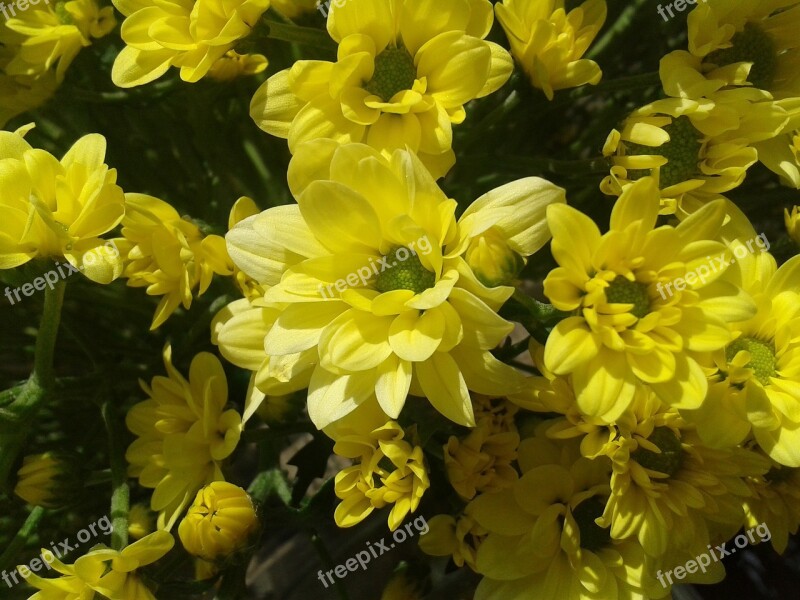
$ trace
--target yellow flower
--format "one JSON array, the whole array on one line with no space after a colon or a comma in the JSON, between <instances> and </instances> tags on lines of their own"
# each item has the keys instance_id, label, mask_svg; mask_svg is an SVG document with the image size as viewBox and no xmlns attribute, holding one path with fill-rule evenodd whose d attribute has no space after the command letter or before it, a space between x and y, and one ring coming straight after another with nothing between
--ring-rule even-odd
<instances>
[{"instance_id":1,"label":"yellow flower","mask_svg":"<svg viewBox=\"0 0 800 600\"><path fill-rule=\"evenodd\" d=\"M709 201L722 198L721 194L737 187L744 181L747 169L757 162L759 154L751 144L774 137L788 121L787 111L773 103L762 101L770 96L759 90L747 88L718 92L700 100L673 98L659 100L633 111L625 120L620 131L612 130L603 150L604 155L612 157L611 175L603 180L600 187L605 194L619 195L624 187L646 175L655 176L661 195L661 214L677 214L681 220Z\"/></svg>"},{"instance_id":2,"label":"yellow flower","mask_svg":"<svg viewBox=\"0 0 800 600\"><path fill-rule=\"evenodd\" d=\"M469 514L469 504L465 512L457 517L441 514L428 520L429 532L420 537L419 546L422 551L432 556L450 556L458 567L466 565L477 572L476 560L478 548L489 532L479 525Z\"/></svg>"},{"instance_id":3,"label":"yellow flower","mask_svg":"<svg viewBox=\"0 0 800 600\"><path fill-rule=\"evenodd\" d=\"M516 460L519 436L513 423L513 416L517 410L514 406L506 402L505 416L497 409L502 407L503 403L481 398L476 401L476 428L461 438L452 435L444 447L444 461L449 482L463 499L470 500L478 493L497 491L513 484L517 478L517 473L511 464Z\"/></svg>"},{"instance_id":4,"label":"yellow flower","mask_svg":"<svg viewBox=\"0 0 800 600\"><path fill-rule=\"evenodd\" d=\"M24 457L22 466L17 473L18 480L13 492L31 505L47 507L56 507L60 505L59 499L64 499L64 485L69 478L67 474L68 466L63 459L52 453L48 452L42 454L28 455Z\"/></svg>"},{"instance_id":5,"label":"yellow flower","mask_svg":"<svg viewBox=\"0 0 800 600\"><path fill-rule=\"evenodd\" d=\"M242 428L240 415L233 409L225 410L228 394L226 377L219 360L210 353L200 353L191 361L189 382L173 367L171 360L171 348L167 345L164 350L164 362L169 377L155 376L150 386L140 382L149 399L133 406L127 414L127 428L137 436L126 451L130 476L138 478L142 487L155 488L150 505L158 514L158 529L170 528L200 487L215 481L225 481L220 467L223 460L230 456L238 444Z\"/></svg>"},{"instance_id":6,"label":"yellow flower","mask_svg":"<svg viewBox=\"0 0 800 600\"><path fill-rule=\"evenodd\" d=\"M148 295L163 295L156 310L151 329L156 329L166 321L180 304L187 309L191 306L194 288L199 288L198 295L202 295L210 285L213 274L232 275L232 265L225 249L224 239L216 235L204 236L197 225L185 218L181 218L175 209L167 203L156 198L141 194L126 194L126 216L122 223L124 240L119 243L126 251L128 262L125 269L125 275L131 287L147 287Z\"/></svg>"},{"instance_id":7,"label":"yellow flower","mask_svg":"<svg viewBox=\"0 0 800 600\"><path fill-rule=\"evenodd\" d=\"M489 532L478 548L476 567L485 576L477 588L475 599L525 600L534 597L580 600L595 598L610 600L638 597L656 598L668 594L662 587L660 595L651 582L648 559L636 541L611 539L609 531L595 523L603 511L609 491L609 460L604 457L592 461L579 455L577 442L569 441L553 442L544 437L546 423L537 428L535 437L524 440L520 445L519 462L521 477L512 487L493 494L482 494L470 503L471 516ZM652 594L644 594L649 587Z\"/></svg>"},{"instance_id":8,"label":"yellow flower","mask_svg":"<svg viewBox=\"0 0 800 600\"><path fill-rule=\"evenodd\" d=\"M146 504L137 503L130 507L128 518L128 535L134 539L140 539L155 530L155 516Z\"/></svg>"},{"instance_id":9,"label":"yellow flower","mask_svg":"<svg viewBox=\"0 0 800 600\"><path fill-rule=\"evenodd\" d=\"M571 88L587 84L596 85L602 77L602 71L593 60L581 59L606 20L607 7L604 0L589 0L567 13L564 7L564 0L505 0L495 5L497 16L510 42L512 53L530 79L533 86L543 91L549 100L553 99L555 90Z\"/></svg>"},{"instance_id":10,"label":"yellow flower","mask_svg":"<svg viewBox=\"0 0 800 600\"><path fill-rule=\"evenodd\" d=\"M137 575L136 570L155 562L168 553L174 544L172 536L167 531L157 531L126 547L120 551L112 550L101 545L77 559L74 565L64 565L47 549L42 549L42 556L50 562L53 569L62 575L58 578L46 579L33 574L27 576L27 582L40 591L33 595L29 600L90 600L101 597L110 600L157 600L154 595Z\"/></svg>"},{"instance_id":11,"label":"yellow flower","mask_svg":"<svg viewBox=\"0 0 800 600\"><path fill-rule=\"evenodd\" d=\"M285 394L301 380L308 384L308 414L319 429L353 411L359 405L375 396L388 417L397 419L409 393L427 397L437 410L458 424L475 424L469 390L493 396L516 392L525 383L521 375L489 353L514 327L495 313L514 291L510 286L484 287L462 257L474 235L492 228L509 236L509 244L525 257L545 245L549 234L543 218L547 205L564 201L564 191L543 180L529 177L496 189L475 202L479 207L455 221L456 202L447 198L413 153L398 150L388 159L364 144L342 146L323 140L309 143L291 162L288 179L299 205L275 207L241 222L225 236L233 263L265 288L263 300L253 301L251 308L237 302L215 325L222 354L236 364L257 371L256 384L264 394Z\"/></svg>"},{"instance_id":12,"label":"yellow flower","mask_svg":"<svg viewBox=\"0 0 800 600\"><path fill-rule=\"evenodd\" d=\"M60 161L45 151L32 148L22 137L30 127L13 132L0 131L0 159L3 163L3 171L0 177L0 212L4 215L0 229L0 269L8 269L23 265L35 257L64 258L91 280L107 284L121 275L123 264L118 249L111 250L110 242L99 237L117 227L126 211L124 193L116 183L117 174L104 163L106 139L95 133L80 138Z\"/></svg>"},{"instance_id":13,"label":"yellow flower","mask_svg":"<svg viewBox=\"0 0 800 600\"><path fill-rule=\"evenodd\" d=\"M294 154L300 143L319 138L329 138L341 143L363 142L389 155L393 150L410 147L437 178L445 174L454 163L452 126L462 123L466 117L464 106L468 101L491 94L504 84L513 70L512 58L498 45L484 40L494 22L489 0L338 0L332 4L327 22L330 35L339 44L338 62L299 60L293 66L274 75L260 87L251 104L251 116L265 132L288 139L289 149Z\"/></svg>"},{"instance_id":14,"label":"yellow flower","mask_svg":"<svg viewBox=\"0 0 800 600\"><path fill-rule=\"evenodd\" d=\"M773 547L778 553L783 554L788 544L788 536L797 533L800 523L800 469L784 467L773 463L771 469L763 475L747 478L754 495L745 501L744 508L746 516L745 528L756 528L763 541L767 541L765 537L769 533ZM765 524L768 531L762 533Z\"/></svg>"},{"instance_id":15,"label":"yellow flower","mask_svg":"<svg viewBox=\"0 0 800 600\"><path fill-rule=\"evenodd\" d=\"M610 231L602 235L594 222L571 207L555 205L548 209L548 219L553 235L552 252L560 267L551 272L544 281L544 292L558 310L576 313L560 321L546 340L545 365L557 376L571 374L580 411L613 422L632 401L637 382L647 383L667 404L681 408L696 408L703 402L709 385L697 359L704 353L722 348L733 339L727 323L751 318L756 307L732 285L714 281L727 267L731 255L723 243L712 240L725 219L725 204L719 200L705 205L677 226L655 227L659 209L659 193L653 178L646 177L626 187L613 208ZM725 257L719 271L710 273L710 257ZM705 268L703 279L695 273L702 264Z\"/></svg>"},{"instance_id":16,"label":"yellow flower","mask_svg":"<svg viewBox=\"0 0 800 600\"><path fill-rule=\"evenodd\" d=\"M695 411L686 411L685 416L696 424L700 435L706 443L718 447L740 444L752 432L761 448L776 462L793 467L800 467L800 287L800 255L791 259L778 268L775 259L765 251L769 248L763 233L758 237L744 214L731 203L728 210L731 219L723 234L732 238L729 242L737 257L737 265L724 277L754 298L758 311L752 317L732 324L734 339L716 352L710 362L709 393L705 403Z\"/></svg>"},{"instance_id":17,"label":"yellow flower","mask_svg":"<svg viewBox=\"0 0 800 600\"><path fill-rule=\"evenodd\" d=\"M785 221L787 232L796 244L800 245L800 206L794 206L791 213L785 208Z\"/></svg>"},{"instance_id":18,"label":"yellow flower","mask_svg":"<svg viewBox=\"0 0 800 600\"><path fill-rule=\"evenodd\" d=\"M410 577L408 573L408 569L398 572L394 574L384 589L379 600L422 600L424 596L421 582Z\"/></svg>"},{"instance_id":19,"label":"yellow flower","mask_svg":"<svg viewBox=\"0 0 800 600\"><path fill-rule=\"evenodd\" d=\"M215 481L200 489L193 503L179 525L178 532L183 546L190 554L208 561L214 561L227 558L247 545L251 536L258 527L259 523L253 503L246 491L235 485L222 481Z\"/></svg>"},{"instance_id":20,"label":"yellow flower","mask_svg":"<svg viewBox=\"0 0 800 600\"><path fill-rule=\"evenodd\" d=\"M350 527L359 523L375 510L393 504L388 519L389 529L394 531L401 525L406 516L416 510L423 495L430 485L427 470L425 466L422 447L412 445L404 439L406 433L395 421L388 421L384 425L369 432L358 432L335 436L334 452L339 456L359 460L358 464L345 468L335 476L335 494L344 501L337 506L334 515L338 527Z\"/></svg>"},{"instance_id":21,"label":"yellow flower","mask_svg":"<svg viewBox=\"0 0 800 600\"><path fill-rule=\"evenodd\" d=\"M647 554L656 557L670 551L685 551L693 555L703 553L716 532L709 523L728 528L724 540L733 535L743 522L742 500L751 495L743 477L760 474L766 471L766 462L753 452L739 448L727 450L714 450L704 445L692 429L678 413L666 407L653 394L643 393L638 396L636 402L614 427L612 441L603 447L603 453L612 460L611 494L601 520L601 525L610 527L611 538L624 540L635 535Z\"/></svg>"},{"instance_id":22,"label":"yellow flower","mask_svg":"<svg viewBox=\"0 0 800 600\"><path fill-rule=\"evenodd\" d=\"M269 0L234 0L228 3L217 0L197 0L193 2L170 0L154 3L145 3L134 0L115 0L114 4L126 17L122 27L122 38L126 45L117 57L112 68L112 79L117 86L128 88L146 84L159 78L172 66L180 68L181 80L193 83L206 76L218 61L231 60L226 54L232 50L238 41L248 36L269 6ZM260 55L253 55L247 60L260 71L266 67L266 58ZM219 64L216 75L227 67Z\"/></svg>"},{"instance_id":23,"label":"yellow flower","mask_svg":"<svg viewBox=\"0 0 800 600\"><path fill-rule=\"evenodd\" d=\"M263 72L267 66L267 61L264 56L256 54L240 54L231 49L213 64L207 73L209 77L218 81L229 81L241 76L257 74Z\"/></svg>"},{"instance_id":24,"label":"yellow flower","mask_svg":"<svg viewBox=\"0 0 800 600\"><path fill-rule=\"evenodd\" d=\"M729 86L750 85L767 91L777 98L800 97L800 44L794 20L800 11L800 3L795 0L738 0L732 3L727 0L704 0L687 16L689 51L674 51L662 59L660 71L665 91L670 96L696 98Z\"/></svg>"},{"instance_id":25,"label":"yellow flower","mask_svg":"<svg viewBox=\"0 0 800 600\"><path fill-rule=\"evenodd\" d=\"M5 73L10 76L40 76L55 68L56 76L59 83L63 80L66 70L82 48L91 45L91 38L100 38L111 32L117 26L112 7L101 8L94 0L71 0L67 1L32 3L0 25L0 44L15 46L15 55L5 67ZM6 7L6 11L14 11L14 3Z\"/></svg>"}]
</instances>

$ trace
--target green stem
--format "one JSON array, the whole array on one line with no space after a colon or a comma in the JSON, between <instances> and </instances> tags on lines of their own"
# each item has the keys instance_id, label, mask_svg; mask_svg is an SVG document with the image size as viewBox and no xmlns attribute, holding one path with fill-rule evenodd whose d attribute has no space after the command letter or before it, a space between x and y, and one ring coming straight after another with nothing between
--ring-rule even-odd
<instances>
[{"instance_id":1,"label":"green stem","mask_svg":"<svg viewBox=\"0 0 800 600\"><path fill-rule=\"evenodd\" d=\"M40 521L45 513L45 509L38 506L31 511L20 529L0 557L0 568L3 572L15 566L14 561L18 560L18 553L25 545L28 539L36 530Z\"/></svg>"},{"instance_id":2,"label":"green stem","mask_svg":"<svg viewBox=\"0 0 800 600\"><path fill-rule=\"evenodd\" d=\"M318 553L327 571L335 568L332 558L323 541L316 532L312 531L311 541ZM340 599L341 600L349 600L346 590L339 579L334 577L334 586Z\"/></svg>"},{"instance_id":3,"label":"green stem","mask_svg":"<svg viewBox=\"0 0 800 600\"><path fill-rule=\"evenodd\" d=\"M552 306L552 305L540 302L535 299L528 296L520 290L515 290L512 297L530 312L531 315L538 321L544 324L549 324L562 318L566 314Z\"/></svg>"},{"instance_id":4,"label":"green stem","mask_svg":"<svg viewBox=\"0 0 800 600\"><path fill-rule=\"evenodd\" d=\"M598 57L611 46L613 42L620 38L631 25L636 14L644 5L648 3L648 0L632 0L620 14L616 21L603 35L599 40L597 40L591 49L584 57L588 59L595 59Z\"/></svg>"},{"instance_id":5,"label":"green stem","mask_svg":"<svg viewBox=\"0 0 800 600\"><path fill-rule=\"evenodd\" d=\"M51 288L45 290L43 313L36 339L33 371L25 384L12 392L13 401L2 410L0 428L0 488L10 493L9 476L36 420L37 413L54 386L55 380L53 364L55 348L61 316L66 282L62 278Z\"/></svg>"},{"instance_id":6,"label":"green stem","mask_svg":"<svg viewBox=\"0 0 800 600\"><path fill-rule=\"evenodd\" d=\"M53 360L56 342L60 321L66 284L66 280L60 279L53 288L47 288L45 292L43 314L36 340L34 366L31 379L46 390L52 388L54 381L54 375Z\"/></svg>"},{"instance_id":7,"label":"green stem","mask_svg":"<svg viewBox=\"0 0 800 600\"><path fill-rule=\"evenodd\" d=\"M268 27L267 38L305 45L315 46L327 50L336 50L337 46L336 42L329 37L328 33L319 29L278 22L271 20L266 20L262 22Z\"/></svg>"},{"instance_id":8,"label":"green stem","mask_svg":"<svg viewBox=\"0 0 800 600\"><path fill-rule=\"evenodd\" d=\"M102 412L108 433L111 470L112 493L111 500L111 514L113 530L111 535L112 549L121 550L128 544L128 516L130 504L130 492L127 477L127 466L124 454L125 449L121 442L124 438L125 432L110 400L103 405Z\"/></svg>"}]
</instances>

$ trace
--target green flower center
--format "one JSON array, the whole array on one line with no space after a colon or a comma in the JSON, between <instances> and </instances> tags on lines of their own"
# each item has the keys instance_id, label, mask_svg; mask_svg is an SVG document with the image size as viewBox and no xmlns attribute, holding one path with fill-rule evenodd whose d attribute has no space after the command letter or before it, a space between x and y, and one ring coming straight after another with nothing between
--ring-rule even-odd
<instances>
[{"instance_id":1,"label":"green flower center","mask_svg":"<svg viewBox=\"0 0 800 600\"><path fill-rule=\"evenodd\" d=\"M606 299L608 303L632 304L633 306L631 313L638 318L642 318L650 312L650 302L646 285L638 282L634 282L630 281L623 276L619 275L614 280L605 290Z\"/></svg>"},{"instance_id":2,"label":"green flower center","mask_svg":"<svg viewBox=\"0 0 800 600\"><path fill-rule=\"evenodd\" d=\"M744 350L750 353L751 360L746 366L754 371L756 379L764 385L768 385L771 377L775 376L775 350L772 344L750 337L739 337L726 348L726 359L729 363L739 351Z\"/></svg>"},{"instance_id":3,"label":"green flower center","mask_svg":"<svg viewBox=\"0 0 800 600\"><path fill-rule=\"evenodd\" d=\"M421 263L417 254L413 253L406 247L398 247L386 256L389 267L384 269L376 278L375 286L377 290L383 293L400 289L411 290L418 294L434 286L435 282L435 274L424 267Z\"/></svg>"},{"instance_id":4,"label":"green flower center","mask_svg":"<svg viewBox=\"0 0 800 600\"><path fill-rule=\"evenodd\" d=\"M581 548L594 552L609 544L611 540L609 529L600 527L595 523L595 519L599 518L604 513L604 503L598 497L594 496L582 502L572 510L572 515L578 526L580 534L580 544Z\"/></svg>"},{"instance_id":5,"label":"green flower center","mask_svg":"<svg viewBox=\"0 0 800 600\"><path fill-rule=\"evenodd\" d=\"M365 90L380 97L383 101L388 102L398 92L412 88L417 74L413 58L404 47L394 47L390 46L376 56L374 73L372 79L363 86Z\"/></svg>"},{"instance_id":6,"label":"green flower center","mask_svg":"<svg viewBox=\"0 0 800 600\"><path fill-rule=\"evenodd\" d=\"M662 129L670 135L670 140L659 147L654 147L626 142L626 152L627 156L656 155L666 157L668 162L660 168L660 185L662 189L672 186L692 178L698 172L698 163L701 146L701 135L695 128L688 117L680 116ZM632 181L650 175L650 170L629 170L628 176Z\"/></svg>"},{"instance_id":7,"label":"green flower center","mask_svg":"<svg viewBox=\"0 0 800 600\"><path fill-rule=\"evenodd\" d=\"M684 454L680 440L668 426L656 427L647 440L657 446L661 452L657 453L644 448L640 447L631 454L631 458L647 469L663 473L671 477L679 470L683 462Z\"/></svg>"},{"instance_id":8,"label":"green flower center","mask_svg":"<svg viewBox=\"0 0 800 600\"><path fill-rule=\"evenodd\" d=\"M752 22L748 22L742 31L735 34L731 41L733 45L728 48L718 50L711 53L705 58L705 62L721 67L740 62L753 62L748 80L756 87L762 89L768 89L773 83L778 67L778 57L774 41L760 26Z\"/></svg>"}]
</instances>

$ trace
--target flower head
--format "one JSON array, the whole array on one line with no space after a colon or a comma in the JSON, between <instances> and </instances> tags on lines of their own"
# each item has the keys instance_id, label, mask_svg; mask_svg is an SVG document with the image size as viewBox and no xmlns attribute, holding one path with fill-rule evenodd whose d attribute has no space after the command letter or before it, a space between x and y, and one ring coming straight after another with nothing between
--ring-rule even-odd
<instances>
[{"instance_id":1,"label":"flower head","mask_svg":"<svg viewBox=\"0 0 800 600\"><path fill-rule=\"evenodd\" d=\"M161 2L138 2L134 0L115 0L114 5L127 17L122 27L122 37L126 45L115 60L112 71L112 79L116 85L126 88L142 85L158 79L172 66L180 68L181 80L194 83L211 73L218 77L224 73L230 74L230 60L234 60L233 55L228 55L238 41L249 35L269 6L269 0L235 0L231 2L216 0L198 0L194 2L184 2L180 0L168 0ZM244 60L250 71L258 72L266 67L266 59L259 54Z\"/></svg>"},{"instance_id":2,"label":"flower head","mask_svg":"<svg viewBox=\"0 0 800 600\"><path fill-rule=\"evenodd\" d=\"M397 419L409 393L427 397L436 409L455 422L471 426L475 421L469 391L498 396L517 391L524 381L516 371L494 358L490 352L514 327L495 313L514 290L509 286L484 287L462 257L473 238L490 230L504 236L511 248L526 257L546 243L548 234L543 217L547 205L564 201L564 191L543 180L530 177L488 192L456 222L455 201L447 198L414 154L398 150L388 159L367 145L339 146L332 142L311 143L293 158L288 179L299 204L273 208L239 223L226 237L233 263L265 288L263 299L253 301L251 306L236 304L217 323L217 340L223 354L233 362L257 371L256 386L264 394L281 394L308 386L309 417L321 429L374 397L388 416Z\"/></svg>"},{"instance_id":3,"label":"flower head","mask_svg":"<svg viewBox=\"0 0 800 600\"><path fill-rule=\"evenodd\" d=\"M61 505L66 496L65 489L73 480L76 474L65 457L49 452L41 454L29 455L24 457L22 466L17 473L17 483L13 492L28 503L36 506L51 507L57 507Z\"/></svg>"},{"instance_id":4,"label":"flower head","mask_svg":"<svg viewBox=\"0 0 800 600\"><path fill-rule=\"evenodd\" d=\"M16 49L14 56L3 70L10 76L42 76L54 69L58 82L62 82L67 69L82 48L91 45L91 38L100 38L111 32L116 26L113 7L100 7L95 0L71 0L66 1L32 3L0 25L0 44Z\"/></svg>"},{"instance_id":5,"label":"flower head","mask_svg":"<svg viewBox=\"0 0 800 600\"><path fill-rule=\"evenodd\" d=\"M252 501L246 491L235 485L222 481L215 481L200 489L193 503L179 525L178 532L184 548L191 554L207 561L213 561L226 558L245 547L259 523Z\"/></svg>"},{"instance_id":6,"label":"flower head","mask_svg":"<svg viewBox=\"0 0 800 600\"><path fill-rule=\"evenodd\" d=\"M564 7L564 0L504 0L495 6L498 18L510 42L512 53L530 79L533 86L543 91L549 100L553 99L554 91L589 84L595 85L601 80L602 72L595 61L581 58L605 22L607 9L605 0L589 0L567 13Z\"/></svg>"},{"instance_id":7,"label":"flower head","mask_svg":"<svg viewBox=\"0 0 800 600\"><path fill-rule=\"evenodd\" d=\"M126 199L127 212L122 223L123 245L126 249L127 264L124 272L130 287L146 287L149 295L163 296L155 312L151 329L158 329L181 304L187 309L191 306L194 289L199 288L198 295L202 295L208 288L214 274L231 275L233 271L225 247L223 238L215 235L204 236L197 225L187 219L181 217L171 205L154 197L141 194L127 194Z\"/></svg>"},{"instance_id":8,"label":"flower head","mask_svg":"<svg viewBox=\"0 0 800 600\"><path fill-rule=\"evenodd\" d=\"M151 501L151 508L159 513L158 528L170 528L198 490L209 482L225 480L219 466L236 448L241 432L241 416L233 409L225 410L228 390L225 374L218 359L210 353L200 353L192 360L188 382L172 365L170 346L164 349L164 362L169 377L156 376L150 386L140 382L149 399L132 406L126 418L127 427L138 437L127 449L126 458L130 464L129 474L138 478L142 487L155 488Z\"/></svg>"},{"instance_id":9,"label":"flower head","mask_svg":"<svg viewBox=\"0 0 800 600\"><path fill-rule=\"evenodd\" d=\"M287 139L292 154L302 142L320 138L333 139L340 143L363 142L389 155L396 149L411 148L436 177L444 175L454 163L452 127L466 119L465 103L496 91L510 76L513 66L510 55L498 45L484 40L491 27L493 19L490 1L485 0L344 0L333 3L328 20L328 32L339 45L337 62L299 61L290 69L279 72L262 85L251 103L251 115L258 125L268 133Z\"/></svg>"},{"instance_id":10,"label":"flower head","mask_svg":"<svg viewBox=\"0 0 800 600\"><path fill-rule=\"evenodd\" d=\"M171 534L165 531L157 531L118 551L101 546L97 546L89 552L77 559L73 565L64 565L47 549L42 549L42 555L61 576L53 579L45 579L31 573L27 578L27 582L41 591L31 596L31 600L92 600L96 597L111 600L156 600L155 596L137 575L136 570L155 562L168 553L174 544L174 540Z\"/></svg>"},{"instance_id":11,"label":"flower head","mask_svg":"<svg viewBox=\"0 0 800 600\"><path fill-rule=\"evenodd\" d=\"M0 158L3 168L0 178L0 211L4 216L0 230L0 269L10 269L24 264L36 257L49 258L64 258L91 280L107 284L122 274L122 260L119 251L110 251L109 242L101 237L119 225L125 211L124 193L116 183L117 172L104 163L106 139L95 133L80 138L60 161L44 150L34 149L22 138L26 129L13 132L0 131Z\"/></svg>"},{"instance_id":12,"label":"flower head","mask_svg":"<svg viewBox=\"0 0 800 600\"><path fill-rule=\"evenodd\" d=\"M785 223L787 232L796 244L800 245L800 206L794 206L790 214L789 209L785 209Z\"/></svg>"},{"instance_id":13,"label":"flower head","mask_svg":"<svg viewBox=\"0 0 800 600\"><path fill-rule=\"evenodd\" d=\"M713 241L725 218L725 204L721 201L710 202L677 226L655 227L660 205L658 191L652 178L646 177L625 188L612 211L610 231L602 235L593 221L566 205L549 207L548 218L553 235L552 251L560 267L551 272L544 281L544 292L557 309L574 313L558 323L547 340L544 359L547 369L558 375L571 374L577 401L583 413L613 422L632 401L638 381L648 384L666 403L683 408L695 408L703 402L709 385L698 361L702 353L722 349L732 338L727 322L751 318L755 308L752 302L733 285L714 281L729 266L730 252L722 242ZM708 265L712 256L726 257L713 264L722 264L715 274ZM695 273L702 264L704 268L702 279Z\"/></svg>"}]
</instances>

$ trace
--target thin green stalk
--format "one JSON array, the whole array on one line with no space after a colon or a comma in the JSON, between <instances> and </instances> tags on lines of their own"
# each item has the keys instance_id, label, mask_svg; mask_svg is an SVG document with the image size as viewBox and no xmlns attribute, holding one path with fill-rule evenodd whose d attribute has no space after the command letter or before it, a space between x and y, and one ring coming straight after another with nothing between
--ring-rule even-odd
<instances>
[{"instance_id":1,"label":"thin green stalk","mask_svg":"<svg viewBox=\"0 0 800 600\"><path fill-rule=\"evenodd\" d=\"M103 405L102 412L108 433L112 491L111 502L111 514L113 530L111 536L112 549L121 550L128 544L128 516L130 504L130 491L127 478L127 466L124 454L125 449L121 442L124 438L124 429L111 401Z\"/></svg>"},{"instance_id":2,"label":"thin green stalk","mask_svg":"<svg viewBox=\"0 0 800 600\"><path fill-rule=\"evenodd\" d=\"M327 50L336 51L337 45L329 36L327 32L319 29L278 22L271 20L266 20L262 22L267 26L268 30L266 34L268 38L305 45L315 46Z\"/></svg>"},{"instance_id":3,"label":"thin green stalk","mask_svg":"<svg viewBox=\"0 0 800 600\"><path fill-rule=\"evenodd\" d=\"M25 545L28 539L36 530L40 521L45 513L45 509L37 505L30 513L10 544L6 548L0 557L0 570L4 571L14 567L14 561L18 561L18 553Z\"/></svg>"},{"instance_id":4,"label":"thin green stalk","mask_svg":"<svg viewBox=\"0 0 800 600\"><path fill-rule=\"evenodd\" d=\"M594 43L591 49L584 57L594 60L610 47L617 39L622 37L623 35L631 25L637 12L649 1L647 0L632 0L620 14L615 23L609 28L606 31L601 38Z\"/></svg>"},{"instance_id":5,"label":"thin green stalk","mask_svg":"<svg viewBox=\"0 0 800 600\"><path fill-rule=\"evenodd\" d=\"M54 375L53 360L56 342L60 321L66 284L66 280L60 279L53 288L47 288L45 292L43 314L36 340L34 366L31 379L47 391L54 385Z\"/></svg>"},{"instance_id":6,"label":"thin green stalk","mask_svg":"<svg viewBox=\"0 0 800 600\"><path fill-rule=\"evenodd\" d=\"M316 532L312 532L311 540L321 559L327 571L334 568L333 560L323 541ZM334 587L340 599L341 600L349 600L348 595L340 579L334 577Z\"/></svg>"}]
</instances>

